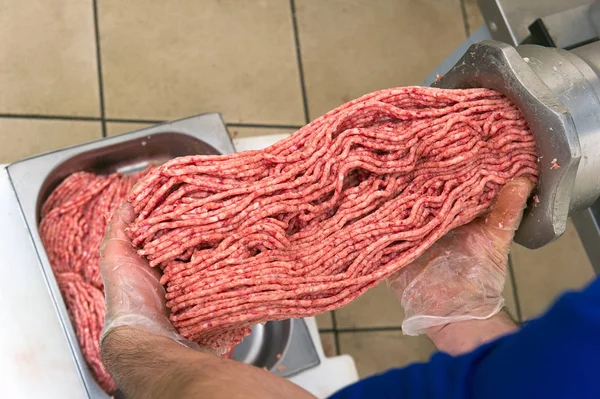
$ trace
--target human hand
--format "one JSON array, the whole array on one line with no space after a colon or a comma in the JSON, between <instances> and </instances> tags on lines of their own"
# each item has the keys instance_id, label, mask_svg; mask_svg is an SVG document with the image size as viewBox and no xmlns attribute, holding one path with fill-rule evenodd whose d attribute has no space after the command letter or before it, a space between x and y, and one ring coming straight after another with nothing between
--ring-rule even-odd
<instances>
[{"instance_id":1,"label":"human hand","mask_svg":"<svg viewBox=\"0 0 600 399\"><path fill-rule=\"evenodd\" d=\"M534 185L524 178L517 178L505 185L485 218L481 218L450 232L439 240L414 262L388 277L388 285L400 301L405 311L405 318L402 324L404 335L419 335L432 327L445 325L459 321L488 319L498 313L505 303L502 294L506 278L506 268L510 245L522 218L527 199Z\"/></svg>"},{"instance_id":2,"label":"human hand","mask_svg":"<svg viewBox=\"0 0 600 399\"><path fill-rule=\"evenodd\" d=\"M143 330L159 336L166 337L183 344L198 349L197 345L186 340L178 334L169 319L168 310L165 304L165 291L159 280L159 272L148 265L147 261L139 256L126 233L126 229L135 217L132 207L127 203L120 206L115 212L108 227L100 249L100 268L104 285L106 312L101 338L101 342L112 331L118 327L125 326Z\"/></svg>"},{"instance_id":3,"label":"human hand","mask_svg":"<svg viewBox=\"0 0 600 399\"><path fill-rule=\"evenodd\" d=\"M103 361L117 384L128 398L202 397L219 398L315 398L302 388L272 373L249 365L220 358L213 352L184 339L175 330L168 317L168 310L165 304L165 290L159 282L159 273L138 255L126 233L126 229L134 218L134 212L129 204L123 204L113 215L100 249L100 266L105 292L106 315L101 340Z\"/></svg>"}]
</instances>

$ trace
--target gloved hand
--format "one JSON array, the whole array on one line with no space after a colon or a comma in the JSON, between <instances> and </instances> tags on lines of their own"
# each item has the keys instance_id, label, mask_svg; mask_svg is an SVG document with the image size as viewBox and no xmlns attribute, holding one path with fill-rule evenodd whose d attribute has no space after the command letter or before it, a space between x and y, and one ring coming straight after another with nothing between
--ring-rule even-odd
<instances>
[{"instance_id":1,"label":"gloved hand","mask_svg":"<svg viewBox=\"0 0 600 399\"><path fill-rule=\"evenodd\" d=\"M450 232L438 241L414 262L388 277L388 285L399 300L405 311L405 318L402 324L404 335L420 335L428 328L460 321L489 318L498 313L505 303L502 294L506 279L506 268L509 250L514 234L520 223L528 197L534 185L526 178L517 178L505 185L485 218L481 218Z\"/></svg>"},{"instance_id":2,"label":"gloved hand","mask_svg":"<svg viewBox=\"0 0 600 399\"><path fill-rule=\"evenodd\" d=\"M193 348L199 349L198 345L186 340L178 334L168 318L168 310L165 304L165 291L159 280L159 272L148 265L147 261L140 257L137 253L125 231L134 218L134 212L130 204L126 203L121 206L115 211L100 248L100 268L104 285L106 312L101 338L101 342L110 331L120 326L127 326L143 330L159 336L163 336Z\"/></svg>"}]
</instances>

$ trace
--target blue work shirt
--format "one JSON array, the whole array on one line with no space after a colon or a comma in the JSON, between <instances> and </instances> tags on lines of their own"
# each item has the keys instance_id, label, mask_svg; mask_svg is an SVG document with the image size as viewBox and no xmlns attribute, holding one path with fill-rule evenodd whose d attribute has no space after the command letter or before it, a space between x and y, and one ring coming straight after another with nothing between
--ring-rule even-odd
<instances>
[{"instance_id":1,"label":"blue work shirt","mask_svg":"<svg viewBox=\"0 0 600 399\"><path fill-rule=\"evenodd\" d=\"M597 279L580 292L569 292L562 295L544 315L529 322L519 330L478 348L469 353L455 357L439 352L433 355L429 362L413 364L364 379L337 392L329 399L366 398L392 398L396 399L429 398L483 398L487 399L502 398L518 399L523 398L600 398L600 279Z\"/></svg>"}]
</instances>

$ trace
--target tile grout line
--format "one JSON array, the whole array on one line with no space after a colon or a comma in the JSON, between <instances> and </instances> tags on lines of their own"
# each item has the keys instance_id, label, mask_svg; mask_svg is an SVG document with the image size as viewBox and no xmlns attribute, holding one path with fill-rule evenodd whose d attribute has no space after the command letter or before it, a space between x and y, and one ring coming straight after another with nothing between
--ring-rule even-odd
<instances>
[{"instance_id":1,"label":"tile grout line","mask_svg":"<svg viewBox=\"0 0 600 399\"><path fill-rule=\"evenodd\" d=\"M516 311L517 314L515 316L519 324L523 322L520 302L517 290L517 286L512 259L512 255L509 252L507 266L511 278L513 295L515 301Z\"/></svg>"},{"instance_id":2,"label":"tile grout line","mask_svg":"<svg viewBox=\"0 0 600 399\"><path fill-rule=\"evenodd\" d=\"M296 130L301 128L303 126L297 125L291 125L271 124L249 123L226 123L227 126L236 127L243 127L266 128L271 128L290 129L294 129Z\"/></svg>"},{"instance_id":3,"label":"tile grout line","mask_svg":"<svg viewBox=\"0 0 600 399\"><path fill-rule=\"evenodd\" d=\"M334 314L333 316L334 311L333 310L329 312L331 325L332 327L328 329L332 332L334 331L334 323L333 318L334 320ZM336 319L336 323L337 325L337 321Z\"/></svg>"},{"instance_id":4,"label":"tile grout line","mask_svg":"<svg viewBox=\"0 0 600 399\"><path fill-rule=\"evenodd\" d=\"M335 311L331 311L331 317L334 337L334 341L336 354L337 356L341 355L341 352L339 338L339 333L337 327L337 322L335 314Z\"/></svg>"},{"instance_id":5,"label":"tile grout line","mask_svg":"<svg viewBox=\"0 0 600 399\"><path fill-rule=\"evenodd\" d=\"M299 32L298 27L296 13L295 0L290 0L290 8L291 12L293 29L295 46L299 77L301 89L303 103L305 123L309 123L310 121L308 105L308 101L304 76L304 72L301 53L300 46Z\"/></svg>"},{"instance_id":6,"label":"tile grout line","mask_svg":"<svg viewBox=\"0 0 600 399\"><path fill-rule=\"evenodd\" d=\"M465 0L460 0L460 5L463 22L463 26L465 31L466 38L470 37L470 28L468 20L468 15L467 13Z\"/></svg>"},{"instance_id":7,"label":"tile grout line","mask_svg":"<svg viewBox=\"0 0 600 399\"><path fill-rule=\"evenodd\" d=\"M0 118L15 119L28 119L51 120L74 121L101 121L104 119L105 122L128 123L136 123L159 124L169 122L165 120L153 120L139 119L117 118L88 117L84 116L53 115L33 114L24 114L0 113ZM227 126L234 127L260 128L273 129L299 129L303 126L297 125L274 124L264 123L225 123Z\"/></svg>"},{"instance_id":8,"label":"tile grout line","mask_svg":"<svg viewBox=\"0 0 600 399\"><path fill-rule=\"evenodd\" d=\"M153 124L159 124L167 122L166 120L149 120L139 119L117 118L105 118L106 123L107 122L126 123L137 123L144 124L142 123Z\"/></svg>"},{"instance_id":9,"label":"tile grout line","mask_svg":"<svg viewBox=\"0 0 600 399\"><path fill-rule=\"evenodd\" d=\"M52 115L30 114L18 114L4 113L0 113L0 118L15 119L33 119L52 120L75 121L101 121L101 117L89 117L81 116L83 117L60 115Z\"/></svg>"},{"instance_id":10,"label":"tile grout line","mask_svg":"<svg viewBox=\"0 0 600 399\"><path fill-rule=\"evenodd\" d=\"M94 18L95 38L97 61L98 80L99 90L100 112L100 118L102 129L102 136L105 137L107 136L106 122L105 115L104 92L103 87L103 76L101 59L100 38L99 28L98 11L97 0L93 0L93 14Z\"/></svg>"}]
</instances>

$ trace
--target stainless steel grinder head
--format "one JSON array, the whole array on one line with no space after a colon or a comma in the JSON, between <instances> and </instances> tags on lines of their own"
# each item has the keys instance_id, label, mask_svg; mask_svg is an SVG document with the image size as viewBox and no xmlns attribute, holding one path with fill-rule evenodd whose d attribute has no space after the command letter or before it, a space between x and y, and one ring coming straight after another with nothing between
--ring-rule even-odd
<instances>
[{"instance_id":1,"label":"stainless steel grinder head","mask_svg":"<svg viewBox=\"0 0 600 399\"><path fill-rule=\"evenodd\" d=\"M538 248L550 243L564 232L569 214L587 207L600 196L600 84L592 56L600 51L599 43L593 43L577 54L560 49L529 45L514 47L497 41L482 41L472 45L454 67L432 86L455 89L480 87L494 89L504 94L518 106L533 133L539 157L540 178L536 193L540 201L528 207L520 227L515 236L515 242L532 249Z\"/></svg>"}]
</instances>

